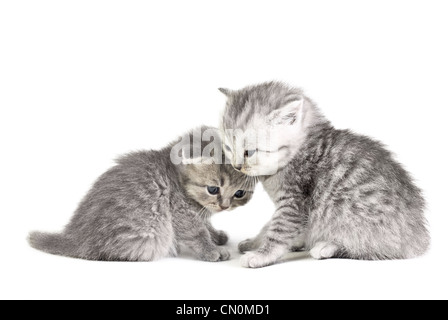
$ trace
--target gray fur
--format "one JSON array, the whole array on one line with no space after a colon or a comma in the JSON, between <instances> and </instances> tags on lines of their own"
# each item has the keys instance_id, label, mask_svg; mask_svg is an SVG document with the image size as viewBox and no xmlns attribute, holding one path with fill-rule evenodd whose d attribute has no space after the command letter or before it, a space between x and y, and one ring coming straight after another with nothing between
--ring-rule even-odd
<instances>
[{"instance_id":1,"label":"gray fur","mask_svg":"<svg viewBox=\"0 0 448 320\"><path fill-rule=\"evenodd\" d=\"M224 129L249 129L255 124L266 123L265 130L272 130L270 119L292 100L302 101L295 119L279 121L275 126L286 127L299 120L294 139L284 137L283 147L288 150L280 155L289 158L276 174L258 177L277 207L273 218L257 237L242 242L239 247L242 252L257 250L242 257L242 265L248 267L262 267L275 263L292 247L297 248L297 241L317 259L335 258L339 257L355 259L372 260L413 258L424 254L429 247L430 239L424 215L425 202L421 191L414 183L411 177L391 155L382 144L367 137L355 134L347 130L337 130L322 115L314 103L299 90L280 83L271 82L235 91L225 90L229 98L222 123ZM256 172L249 163L244 163L242 171L251 175L263 169L263 159L260 153Z\"/></svg>"},{"instance_id":2,"label":"gray fur","mask_svg":"<svg viewBox=\"0 0 448 320\"><path fill-rule=\"evenodd\" d=\"M233 209L247 203L252 196L254 185L247 183L250 179L234 170L231 165L203 164L174 165L169 157L173 146L179 144L180 140L159 151L144 151L131 153L118 159L116 165L100 177L80 204L71 221L61 234L51 234L36 232L30 234L29 239L31 247L53 254L92 260L123 261L151 261L165 257L177 255L181 246L189 247L199 259L206 261L220 261L229 259L230 255L227 250L218 246L226 244L228 237L224 232L215 230L208 219L213 212L222 211L219 207L224 201ZM207 193L206 186L221 186L221 193L217 196L212 196ZM237 199L232 196L243 187L248 192L243 199ZM202 131L211 128L201 127ZM193 133L189 133L190 141Z\"/></svg>"}]
</instances>

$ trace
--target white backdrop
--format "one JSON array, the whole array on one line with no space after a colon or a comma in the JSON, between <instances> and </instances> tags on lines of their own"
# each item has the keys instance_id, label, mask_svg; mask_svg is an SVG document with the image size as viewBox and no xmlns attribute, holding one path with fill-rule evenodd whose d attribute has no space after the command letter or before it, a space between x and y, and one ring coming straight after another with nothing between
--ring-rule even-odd
<instances>
[{"instance_id":1,"label":"white backdrop","mask_svg":"<svg viewBox=\"0 0 448 320\"><path fill-rule=\"evenodd\" d=\"M447 1L289 1L103 1L18 1L0 1L0 192L1 196L0 247L0 298L119 299L210 299L447 298L447 207L446 202L447 162L446 139L448 67ZM338 128L348 128L384 141L412 174L426 193L433 243L431 252L422 258L406 261L366 262L340 260L314 261L303 254L290 254L284 263L261 270L249 270L239 267L239 256L234 249L239 241L255 234L273 213L273 205L260 187L254 201L242 209L217 216L214 224L230 233L233 261L214 264L201 262L185 257L140 264L88 262L47 255L28 248L25 238L30 230L58 231L62 228L93 181L110 166L117 155L136 149L160 148L184 131L201 124L217 125L225 100L218 87L236 88L273 79L285 81L303 88Z\"/></svg>"}]
</instances>

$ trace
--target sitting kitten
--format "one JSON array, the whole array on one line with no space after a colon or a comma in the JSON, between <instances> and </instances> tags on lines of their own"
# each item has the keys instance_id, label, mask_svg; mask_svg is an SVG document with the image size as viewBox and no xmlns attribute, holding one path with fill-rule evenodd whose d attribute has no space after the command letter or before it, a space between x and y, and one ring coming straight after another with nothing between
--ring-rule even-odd
<instances>
[{"instance_id":1,"label":"sitting kitten","mask_svg":"<svg viewBox=\"0 0 448 320\"><path fill-rule=\"evenodd\" d=\"M430 243L424 212L425 203L420 190L413 182L410 176L381 144L367 137L355 134L346 130L337 130L322 115L314 103L299 90L276 82L271 82L235 91L220 89L228 98L222 129L241 129L239 134L226 133L225 150L229 158L233 159L234 167L247 175L259 177L276 206L276 211L272 219L256 238L242 242L239 247L241 252L256 250L243 256L242 263L245 267L257 268L273 264L292 248L302 247L311 251L311 255L317 259L334 258L338 257L369 260L414 258L426 252ZM264 139L267 133L271 141Z\"/></svg>"},{"instance_id":2,"label":"sitting kitten","mask_svg":"<svg viewBox=\"0 0 448 320\"><path fill-rule=\"evenodd\" d=\"M101 176L81 203L70 223L61 234L31 233L29 239L31 247L53 254L92 260L123 261L150 261L178 254L180 244L191 248L198 259L206 261L225 261L231 256L227 250L217 246L226 244L228 238L224 232L215 230L207 219L213 213L235 208L246 204L252 196L253 188L246 183L247 178L229 165L210 163L211 157L191 160L187 159L183 163L176 165L171 161L173 147L186 140L189 147L193 137L193 131L175 143L159 151L146 151L131 153L119 159L118 164ZM217 130L204 127L199 131L200 135L207 130L219 134ZM199 143L201 155L207 144ZM216 142L221 146L221 141Z\"/></svg>"}]
</instances>

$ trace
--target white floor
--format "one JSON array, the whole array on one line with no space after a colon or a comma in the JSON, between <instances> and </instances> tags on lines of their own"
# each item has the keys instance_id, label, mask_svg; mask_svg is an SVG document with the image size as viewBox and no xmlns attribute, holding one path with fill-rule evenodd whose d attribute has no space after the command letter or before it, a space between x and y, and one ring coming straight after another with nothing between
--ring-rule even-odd
<instances>
[{"instance_id":1,"label":"white floor","mask_svg":"<svg viewBox=\"0 0 448 320\"><path fill-rule=\"evenodd\" d=\"M240 268L238 260L239 254L234 253L232 261L212 264L200 262L187 258L173 258L151 263L107 263L82 261L50 256L24 248L24 256L17 260L3 262L0 295L2 299L161 299L412 299L447 298L447 263L432 256L410 261L367 262L338 260L314 261L305 253L290 254L282 263L265 269L251 270Z\"/></svg>"},{"instance_id":2,"label":"white floor","mask_svg":"<svg viewBox=\"0 0 448 320\"><path fill-rule=\"evenodd\" d=\"M232 251L232 261L218 263L208 263L197 261L188 256L167 259L150 263L112 263L83 261L48 255L28 248L25 238L29 223L24 222L22 227L14 230L14 236L7 242L2 241L2 263L0 277L0 299L26 298L33 299L430 299L447 298L448 279L447 275L448 265L440 236L447 238L440 233L436 234L433 249L427 256L415 260L374 262L343 260L316 261L310 258L307 253L290 253L281 263L264 269L252 270L242 268L239 264L240 255L235 250L238 241L255 232L268 217L267 213L256 212L263 207L267 209L270 205L260 187L255 200L245 208L218 216L214 220L216 226L228 231L232 240L228 246Z\"/></svg>"}]
</instances>

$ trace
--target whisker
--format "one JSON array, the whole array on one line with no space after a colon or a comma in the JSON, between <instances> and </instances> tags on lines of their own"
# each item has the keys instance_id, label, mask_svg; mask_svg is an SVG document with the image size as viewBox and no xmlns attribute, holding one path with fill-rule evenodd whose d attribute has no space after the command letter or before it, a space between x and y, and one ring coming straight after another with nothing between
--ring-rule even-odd
<instances>
[{"instance_id":1,"label":"whisker","mask_svg":"<svg viewBox=\"0 0 448 320\"><path fill-rule=\"evenodd\" d=\"M208 209L205 207L204 207L198 212L197 216L200 220L204 220L204 214Z\"/></svg>"},{"instance_id":2,"label":"whisker","mask_svg":"<svg viewBox=\"0 0 448 320\"><path fill-rule=\"evenodd\" d=\"M207 206L207 210L204 213L204 220L207 220L211 218L212 213L210 209L210 206Z\"/></svg>"},{"instance_id":3,"label":"whisker","mask_svg":"<svg viewBox=\"0 0 448 320\"><path fill-rule=\"evenodd\" d=\"M241 189L242 187L243 191L246 186L247 179L245 176L244 179L241 185Z\"/></svg>"},{"instance_id":4,"label":"whisker","mask_svg":"<svg viewBox=\"0 0 448 320\"><path fill-rule=\"evenodd\" d=\"M207 206L203 212L202 217L204 221L207 220L208 216L208 215L210 211L208 207Z\"/></svg>"},{"instance_id":5,"label":"whisker","mask_svg":"<svg viewBox=\"0 0 448 320\"><path fill-rule=\"evenodd\" d=\"M256 177L252 177L252 190L250 191L255 191L256 186L259 181L259 178L255 176Z\"/></svg>"},{"instance_id":6,"label":"whisker","mask_svg":"<svg viewBox=\"0 0 448 320\"><path fill-rule=\"evenodd\" d=\"M245 178L244 189L242 190L247 190L248 187L249 189L251 178L250 176L246 176Z\"/></svg>"},{"instance_id":7,"label":"whisker","mask_svg":"<svg viewBox=\"0 0 448 320\"><path fill-rule=\"evenodd\" d=\"M249 186L250 190L248 191L252 191L254 187L254 177L250 177L250 181Z\"/></svg>"}]
</instances>

